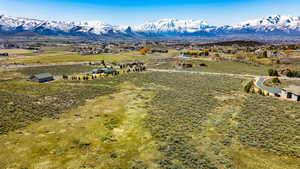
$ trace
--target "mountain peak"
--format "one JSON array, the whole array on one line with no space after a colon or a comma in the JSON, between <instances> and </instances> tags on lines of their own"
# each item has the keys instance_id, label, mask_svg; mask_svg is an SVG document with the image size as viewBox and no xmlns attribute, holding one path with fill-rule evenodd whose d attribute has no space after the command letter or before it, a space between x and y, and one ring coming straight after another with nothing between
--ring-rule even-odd
<instances>
[{"instance_id":1,"label":"mountain peak","mask_svg":"<svg viewBox=\"0 0 300 169\"><path fill-rule=\"evenodd\" d=\"M204 31L207 29L211 28L215 28L216 27L208 24L207 23L207 22L200 20L186 19L188 20L181 20L173 18L169 18L171 19L163 19L156 21L147 22L144 24L136 26L134 28L135 31L141 31L154 33L157 32L180 32L182 33L187 32L191 33L199 31Z\"/></svg>"},{"instance_id":2,"label":"mountain peak","mask_svg":"<svg viewBox=\"0 0 300 169\"><path fill-rule=\"evenodd\" d=\"M264 30L272 31L275 30L280 30L282 31L299 29L300 25L300 18L298 17L278 15L272 15L270 16L264 17L261 19L256 19L243 22L235 26L233 26L233 28L240 29L248 28L249 29L256 29L261 31Z\"/></svg>"}]
</instances>

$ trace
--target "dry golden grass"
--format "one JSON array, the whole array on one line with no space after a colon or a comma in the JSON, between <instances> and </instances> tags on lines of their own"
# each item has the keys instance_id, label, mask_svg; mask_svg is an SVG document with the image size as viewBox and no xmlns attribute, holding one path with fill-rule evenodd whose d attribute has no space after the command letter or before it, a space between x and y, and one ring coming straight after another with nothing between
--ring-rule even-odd
<instances>
[{"instance_id":1,"label":"dry golden grass","mask_svg":"<svg viewBox=\"0 0 300 169\"><path fill-rule=\"evenodd\" d=\"M291 58L300 58L300 54L298 53L294 53L288 56Z\"/></svg>"},{"instance_id":2,"label":"dry golden grass","mask_svg":"<svg viewBox=\"0 0 300 169\"><path fill-rule=\"evenodd\" d=\"M109 62L110 61L134 60L141 60L146 59L151 56L146 56L136 54L138 53L132 52L125 53L111 54L103 54L91 55L83 56L79 54L65 51L58 51L54 52L52 51L48 51L50 52L35 53L18 55L18 57L13 58L6 62L7 63L23 63L27 64L34 63L41 63L45 64L52 63L57 63L78 62L87 62L92 61L90 62L104 60Z\"/></svg>"},{"instance_id":3,"label":"dry golden grass","mask_svg":"<svg viewBox=\"0 0 300 169\"><path fill-rule=\"evenodd\" d=\"M260 64L266 65L271 63L271 60L268 58L258 58L260 59L255 59L256 62Z\"/></svg>"},{"instance_id":4,"label":"dry golden grass","mask_svg":"<svg viewBox=\"0 0 300 169\"><path fill-rule=\"evenodd\" d=\"M25 54L32 53L32 51L31 50L19 49L0 49L0 53L9 53L10 55Z\"/></svg>"}]
</instances>

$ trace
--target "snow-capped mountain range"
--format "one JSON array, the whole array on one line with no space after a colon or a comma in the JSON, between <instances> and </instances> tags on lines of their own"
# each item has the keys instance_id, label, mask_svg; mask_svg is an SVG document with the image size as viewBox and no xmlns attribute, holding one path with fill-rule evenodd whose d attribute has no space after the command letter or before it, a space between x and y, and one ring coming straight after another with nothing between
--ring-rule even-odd
<instances>
[{"instance_id":1,"label":"snow-capped mountain range","mask_svg":"<svg viewBox=\"0 0 300 169\"><path fill-rule=\"evenodd\" d=\"M209 25L207 22L199 20L187 20L169 19L163 19L161 20L152 22L148 22L144 24L136 26L133 27L135 32L142 32L161 33L171 32L186 33L194 33L200 31L206 31L208 32L216 28L216 26Z\"/></svg>"},{"instance_id":2,"label":"snow-capped mountain range","mask_svg":"<svg viewBox=\"0 0 300 169\"><path fill-rule=\"evenodd\" d=\"M37 33L48 34L88 34L101 35L111 33L121 33L126 30L126 28L103 23L99 21L74 22L54 21L49 21L33 19L24 18L16 17L12 17L4 15L0 15L0 29L1 31L12 32L17 32L28 31Z\"/></svg>"},{"instance_id":3,"label":"snow-capped mountain range","mask_svg":"<svg viewBox=\"0 0 300 169\"><path fill-rule=\"evenodd\" d=\"M8 33L31 32L44 35L83 35L96 36L107 35L142 36L146 37L150 35L153 36L203 36L201 35L214 36L236 34L252 34L275 35L300 35L300 17L276 15L248 21L235 25L216 26L208 24L207 22L199 20L189 20L167 19L163 19L158 21L148 22L142 25L128 26L116 26L103 23L99 21L74 22L56 21L51 21L32 19L16 17L12 17L4 15L0 15L0 32Z\"/></svg>"}]
</instances>

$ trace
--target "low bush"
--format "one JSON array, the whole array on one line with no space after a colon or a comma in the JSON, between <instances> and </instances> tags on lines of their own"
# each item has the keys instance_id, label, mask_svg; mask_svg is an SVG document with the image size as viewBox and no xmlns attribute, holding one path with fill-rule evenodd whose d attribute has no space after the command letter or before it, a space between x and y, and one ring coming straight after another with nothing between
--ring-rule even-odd
<instances>
[{"instance_id":1,"label":"low bush","mask_svg":"<svg viewBox=\"0 0 300 169\"><path fill-rule=\"evenodd\" d=\"M242 106L241 113L236 118L239 123L237 130L237 134L241 142L247 145L252 146L263 149L270 152L274 152L277 154L300 157L300 143L297 137L300 135L300 127L298 123L300 119L299 113L300 107L299 103L293 102L289 102L277 99L271 97L267 97L256 95L251 95L245 102Z\"/></svg>"},{"instance_id":2,"label":"low bush","mask_svg":"<svg viewBox=\"0 0 300 169\"><path fill-rule=\"evenodd\" d=\"M254 84L254 83L255 82L251 81L249 82L245 85L244 90L245 92L250 93L252 88Z\"/></svg>"},{"instance_id":3,"label":"low bush","mask_svg":"<svg viewBox=\"0 0 300 169\"><path fill-rule=\"evenodd\" d=\"M279 76L278 71L274 69L269 69L268 71L268 75L271 76Z\"/></svg>"},{"instance_id":4,"label":"low bush","mask_svg":"<svg viewBox=\"0 0 300 169\"><path fill-rule=\"evenodd\" d=\"M280 84L281 83L279 79L280 78L273 78L272 81L272 83L276 84Z\"/></svg>"}]
</instances>

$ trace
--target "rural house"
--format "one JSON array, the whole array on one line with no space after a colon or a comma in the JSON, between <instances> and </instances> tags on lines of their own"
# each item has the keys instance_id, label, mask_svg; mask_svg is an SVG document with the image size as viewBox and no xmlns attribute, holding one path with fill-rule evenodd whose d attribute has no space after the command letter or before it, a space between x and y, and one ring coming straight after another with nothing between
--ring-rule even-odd
<instances>
[{"instance_id":1,"label":"rural house","mask_svg":"<svg viewBox=\"0 0 300 169\"><path fill-rule=\"evenodd\" d=\"M105 74L112 75L116 75L118 73L115 69L111 68L103 68L102 70Z\"/></svg>"},{"instance_id":2,"label":"rural house","mask_svg":"<svg viewBox=\"0 0 300 169\"><path fill-rule=\"evenodd\" d=\"M114 69L112 68L100 68L98 69L94 69L89 73L95 74L99 74L103 73L109 75L115 75L119 73Z\"/></svg>"},{"instance_id":3,"label":"rural house","mask_svg":"<svg viewBox=\"0 0 300 169\"><path fill-rule=\"evenodd\" d=\"M9 54L7 53L0 53L0 56L9 56Z\"/></svg>"},{"instance_id":4,"label":"rural house","mask_svg":"<svg viewBox=\"0 0 300 169\"><path fill-rule=\"evenodd\" d=\"M53 81L54 79L53 75L49 73L44 73L40 74L34 75L29 78L29 80L41 83Z\"/></svg>"},{"instance_id":5,"label":"rural house","mask_svg":"<svg viewBox=\"0 0 300 169\"><path fill-rule=\"evenodd\" d=\"M287 88L283 89L282 90L282 97L286 99L289 99L295 101L300 101L300 87L298 86L292 85Z\"/></svg>"}]
</instances>

